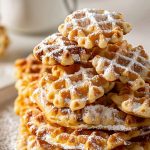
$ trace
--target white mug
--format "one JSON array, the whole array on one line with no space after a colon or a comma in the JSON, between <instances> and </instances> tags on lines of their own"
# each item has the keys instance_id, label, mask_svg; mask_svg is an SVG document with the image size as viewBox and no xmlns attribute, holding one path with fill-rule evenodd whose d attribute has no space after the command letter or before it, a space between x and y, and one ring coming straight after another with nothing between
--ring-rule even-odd
<instances>
[{"instance_id":1,"label":"white mug","mask_svg":"<svg viewBox=\"0 0 150 150\"><path fill-rule=\"evenodd\" d=\"M28 33L41 33L49 31L50 32L57 28L58 24L60 24L64 19L67 14L75 10L77 6L77 0L68 0L70 1L64 0L1 0L0 7L1 22L9 29L16 31ZM69 7L73 6L72 7L72 8Z\"/></svg>"}]
</instances>

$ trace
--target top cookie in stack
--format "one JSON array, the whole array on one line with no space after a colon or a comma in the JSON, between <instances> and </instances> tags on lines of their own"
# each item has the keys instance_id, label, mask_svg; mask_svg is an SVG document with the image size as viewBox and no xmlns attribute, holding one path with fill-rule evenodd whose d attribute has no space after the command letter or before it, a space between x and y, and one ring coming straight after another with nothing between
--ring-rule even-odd
<instances>
[{"instance_id":1,"label":"top cookie in stack","mask_svg":"<svg viewBox=\"0 0 150 150\"><path fill-rule=\"evenodd\" d=\"M131 30L130 24L125 21L123 15L119 13L96 9L83 9L74 12L66 18L64 23L58 27L59 33L54 33L48 37L35 47L33 51L35 58L31 56L23 60L16 63L17 69L17 74L19 79L16 84L19 94L15 104L16 111L21 117L21 136L30 135L21 139L26 139L27 143L18 145L26 145L29 149L37 147L43 149L79 149L94 150L101 149L105 150L112 149L127 149L142 148L145 150L149 150L150 124L150 62L148 56L142 46L134 47L122 38L126 34ZM27 138L30 136L34 137L33 139ZM31 144L34 140L34 144Z\"/></svg>"},{"instance_id":2,"label":"top cookie in stack","mask_svg":"<svg viewBox=\"0 0 150 150\"><path fill-rule=\"evenodd\" d=\"M114 12L110 12L106 10L94 9L83 9L77 11L66 17L64 24L60 25L58 29L60 33L64 36L69 38L69 40L77 42L80 47L89 48L87 49L97 46L101 48L105 48L110 43L116 43L122 40L123 36L129 32L130 32L131 28L130 24L124 21L124 18L122 14Z\"/></svg>"}]
</instances>

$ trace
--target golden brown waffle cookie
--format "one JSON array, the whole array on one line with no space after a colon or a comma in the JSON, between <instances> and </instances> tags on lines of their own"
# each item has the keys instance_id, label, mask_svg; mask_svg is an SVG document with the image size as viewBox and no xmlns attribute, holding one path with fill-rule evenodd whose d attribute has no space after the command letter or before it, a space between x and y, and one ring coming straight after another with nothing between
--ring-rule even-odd
<instances>
[{"instance_id":1,"label":"golden brown waffle cookie","mask_svg":"<svg viewBox=\"0 0 150 150\"><path fill-rule=\"evenodd\" d=\"M43 140L38 139L34 134L29 133L29 132L25 124L21 123L23 124L20 124L19 131L19 135L18 137L16 150L36 150L34 149L39 150L63 150L63 148L58 147L43 141ZM141 148L143 150L149 150L150 144L150 142L148 141L144 141L146 142L140 141L142 142L126 142L127 145L120 146L114 149L115 150L139 150Z\"/></svg>"},{"instance_id":2,"label":"golden brown waffle cookie","mask_svg":"<svg viewBox=\"0 0 150 150\"><path fill-rule=\"evenodd\" d=\"M87 49L79 47L76 42L74 42L70 41L67 37L63 37L60 33L56 33L54 34L53 34L48 37L35 47L33 51L35 57L39 60L44 64L49 65L53 65L60 64L65 66L67 65L71 65L75 63L86 63L91 56L92 54L92 50Z\"/></svg>"},{"instance_id":3,"label":"golden brown waffle cookie","mask_svg":"<svg viewBox=\"0 0 150 150\"><path fill-rule=\"evenodd\" d=\"M140 136L144 134L145 135L150 133L150 131L146 131L142 129L128 132L117 132L115 133L105 132L98 130L74 130L47 123L47 122L41 111L37 109L33 109L29 110L28 110L24 117L24 122L31 133L35 135L39 139L41 139L46 142L53 145L60 146L65 149L83 149L87 150L91 149L95 150L96 149L102 149L106 150L115 148L119 146L124 145L130 140L133 138Z\"/></svg>"},{"instance_id":4,"label":"golden brown waffle cookie","mask_svg":"<svg viewBox=\"0 0 150 150\"><path fill-rule=\"evenodd\" d=\"M36 136L30 133L27 128L26 125L21 122L19 128L19 133L18 137L16 150L62 150L61 148L51 145L41 140L38 140Z\"/></svg>"},{"instance_id":5,"label":"golden brown waffle cookie","mask_svg":"<svg viewBox=\"0 0 150 150\"><path fill-rule=\"evenodd\" d=\"M34 74L32 77L31 73L29 76L24 76L24 78L22 79L20 79L17 81L15 86L18 91L18 94L26 98L26 97L30 97L33 92L37 87L38 83L38 81L37 81L40 75L35 77Z\"/></svg>"},{"instance_id":6,"label":"golden brown waffle cookie","mask_svg":"<svg viewBox=\"0 0 150 150\"><path fill-rule=\"evenodd\" d=\"M150 141L147 141L143 142L135 142L129 143L129 144L125 146L121 146L115 149L116 150L150 150Z\"/></svg>"},{"instance_id":7,"label":"golden brown waffle cookie","mask_svg":"<svg viewBox=\"0 0 150 150\"><path fill-rule=\"evenodd\" d=\"M4 54L5 49L7 48L9 44L9 40L8 36L6 32L6 29L2 26L0 24L0 56L3 52Z\"/></svg>"},{"instance_id":8,"label":"golden brown waffle cookie","mask_svg":"<svg viewBox=\"0 0 150 150\"><path fill-rule=\"evenodd\" d=\"M96 101L96 102L89 105L87 105L83 108L79 110L75 111L70 110L72 109L66 108L58 108L46 100L45 94L43 94L35 92L31 97L31 98L39 107L44 113L45 117L51 122L58 124L62 126L67 127L74 129L101 129L105 130L122 131L127 131L132 130L138 127L146 126L150 126L150 119L145 119L131 116L119 111L115 108L113 108L111 103L106 96L104 96Z\"/></svg>"},{"instance_id":9,"label":"golden brown waffle cookie","mask_svg":"<svg viewBox=\"0 0 150 150\"><path fill-rule=\"evenodd\" d=\"M22 116L23 116L27 109L30 109L28 108L32 107L37 105L35 104L31 101L30 100L30 99L26 97L26 99L24 96L20 95L16 98L14 105L14 110L17 115Z\"/></svg>"},{"instance_id":10,"label":"golden brown waffle cookie","mask_svg":"<svg viewBox=\"0 0 150 150\"><path fill-rule=\"evenodd\" d=\"M41 148L40 147L37 141L36 142L36 137L35 135L31 135L27 129L25 125L21 124L19 128L19 133L17 142L17 146L16 149L19 150L26 150L30 149L33 150L34 148L38 149L37 148L40 150L44 150Z\"/></svg>"},{"instance_id":11,"label":"golden brown waffle cookie","mask_svg":"<svg viewBox=\"0 0 150 150\"><path fill-rule=\"evenodd\" d=\"M71 15L67 16L64 23L60 25L58 29L60 33L64 36L69 38L69 40L77 42L79 46L84 47L88 49L95 47L93 46L99 46L97 47L103 48L107 47L108 42L109 43L115 43L122 40L123 34L127 34L131 29L131 25L128 23L124 21L124 18L122 14L115 12L110 12L105 10L95 9L81 9L83 10L78 10L72 13Z\"/></svg>"},{"instance_id":12,"label":"golden brown waffle cookie","mask_svg":"<svg viewBox=\"0 0 150 150\"><path fill-rule=\"evenodd\" d=\"M16 77L19 79L23 79L21 78L26 77L26 79L28 75L28 78L31 78L31 80L35 80L40 77L41 74L45 72L51 73L49 72L51 72L51 68L52 67L41 64L41 62L36 60L32 54L31 53L28 57L20 59L17 59L15 63L16 71Z\"/></svg>"},{"instance_id":13,"label":"golden brown waffle cookie","mask_svg":"<svg viewBox=\"0 0 150 150\"><path fill-rule=\"evenodd\" d=\"M150 61L148 60L148 56L145 52L142 46L139 46L130 50L127 50L126 47L121 46L116 52L110 51L106 49L101 53L101 57L100 55L95 56L93 60L92 59L92 63L98 74L102 75L106 80L110 81L114 81L120 78L121 82L130 84L132 89L135 90L139 89L139 88L144 86L145 83L144 80L149 80L147 79L150 74Z\"/></svg>"},{"instance_id":14,"label":"golden brown waffle cookie","mask_svg":"<svg viewBox=\"0 0 150 150\"><path fill-rule=\"evenodd\" d=\"M114 84L113 82L109 82L97 74L94 68L89 67L87 68L81 65L76 65L67 67L58 66L51 72L54 74L58 73L60 74L59 78L53 75L45 73L41 79L40 82L39 86L36 90L40 92L45 92L42 94L46 94L46 96L49 102L53 103L56 107L60 108L64 107L68 107L72 110L78 110L85 107L86 104L89 104L95 102L98 98L102 97L105 93L109 91L113 88Z\"/></svg>"},{"instance_id":15,"label":"golden brown waffle cookie","mask_svg":"<svg viewBox=\"0 0 150 150\"><path fill-rule=\"evenodd\" d=\"M42 64L33 57L33 55L30 55L26 58L19 59L15 62L16 72L16 76L18 79L15 86L18 91L18 94L26 98L31 96L31 94L36 87L37 89L37 80L41 77L44 72L51 73L52 69L53 68Z\"/></svg>"},{"instance_id":16,"label":"golden brown waffle cookie","mask_svg":"<svg viewBox=\"0 0 150 150\"><path fill-rule=\"evenodd\" d=\"M32 56L34 55L30 55L26 58L20 59L17 60L15 64L16 70L16 75L18 79L16 83L16 88L18 91L19 96L17 98L15 102L15 110L16 114L20 115L25 112L24 111L28 105L33 105L33 103L29 101L29 98L36 87L37 89L37 80L39 79L43 72L47 72L50 73L51 71L51 67L44 65L43 65Z\"/></svg>"},{"instance_id":17,"label":"golden brown waffle cookie","mask_svg":"<svg viewBox=\"0 0 150 150\"><path fill-rule=\"evenodd\" d=\"M27 58L19 59L17 60L15 64L16 70L16 75L18 79L16 83L16 88L18 91L18 96L15 102L15 107L14 107L16 114L23 116L21 115L23 115L25 111L28 107L29 106L35 105L29 99L30 96L34 89L37 88L37 81L41 75L42 73L46 71L50 73L51 71L51 67L50 67L43 65L34 58L33 55L29 55Z\"/></svg>"},{"instance_id":18,"label":"golden brown waffle cookie","mask_svg":"<svg viewBox=\"0 0 150 150\"><path fill-rule=\"evenodd\" d=\"M144 85L146 86L142 88L141 88L136 91L131 91L129 87L123 84L119 83L118 82L118 86L117 84L115 85L120 87L118 87L119 91L120 92L111 94L111 98L114 103L123 111L129 114L131 114L137 116L146 118L150 118L150 85L148 83Z\"/></svg>"},{"instance_id":19,"label":"golden brown waffle cookie","mask_svg":"<svg viewBox=\"0 0 150 150\"><path fill-rule=\"evenodd\" d=\"M24 76L23 78L18 80L16 83L16 86L15 84L17 91L18 89L18 96L15 101L14 106L14 110L16 114L22 116L24 113L28 108L28 107L35 106L35 104L34 103L29 100L31 99L29 99L34 90L37 88L38 83L37 78L38 80L37 76L38 77L37 75L35 79L34 76L35 78L34 74L33 76L31 75L27 75L29 76Z\"/></svg>"}]
</instances>

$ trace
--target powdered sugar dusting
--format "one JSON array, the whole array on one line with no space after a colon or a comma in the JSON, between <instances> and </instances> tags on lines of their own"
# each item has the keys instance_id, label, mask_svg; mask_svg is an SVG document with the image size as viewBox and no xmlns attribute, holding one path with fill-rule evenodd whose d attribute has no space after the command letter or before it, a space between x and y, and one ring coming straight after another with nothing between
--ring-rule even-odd
<instances>
[{"instance_id":1,"label":"powdered sugar dusting","mask_svg":"<svg viewBox=\"0 0 150 150\"><path fill-rule=\"evenodd\" d=\"M76 108L74 105L74 100L78 101L78 103L81 104L83 109L84 105L84 104L88 103L89 100L90 102L89 92L90 94L92 89L92 92L95 87L96 87L98 91L98 92L93 93L95 94L93 100L94 101L98 98L102 97L103 96L105 91L104 86L107 81L102 83L103 82L96 83L98 79L99 80L100 80L100 76L96 74L95 70L92 68L86 68L80 67L78 71L74 72L74 74L69 74L65 73L58 79L54 81L51 81L51 79L47 81L46 81L44 87L42 84L42 88L47 91L51 92L47 94L49 100L49 95L53 92L55 93L54 98L51 98L54 100L53 103L56 107L59 99L59 105L64 107L66 105L70 107L73 110L81 109L81 108L77 106ZM42 80L46 80L45 76L44 76ZM63 105L61 100L63 97ZM57 103L54 102L56 99ZM79 90L84 92L79 92ZM76 97L73 95L77 95ZM67 96L68 95L70 96Z\"/></svg>"},{"instance_id":2,"label":"powdered sugar dusting","mask_svg":"<svg viewBox=\"0 0 150 150\"><path fill-rule=\"evenodd\" d=\"M85 53L87 55L89 53L86 49L79 47L78 46L75 42L69 41L69 39L65 37L64 37L59 33L55 33L49 36L44 40L37 46L36 47L34 51L35 55L37 55L39 58L39 54L42 60L42 61L46 60L48 58L53 59L49 61L52 61L53 63L53 60L57 61L57 62L62 63L62 60L63 62L65 57L66 61L67 61L68 57L69 58L74 60L76 62L85 61L87 60L82 60L81 55L83 53Z\"/></svg>"},{"instance_id":3,"label":"powdered sugar dusting","mask_svg":"<svg viewBox=\"0 0 150 150\"><path fill-rule=\"evenodd\" d=\"M141 107L141 104L142 103L134 102L132 107L134 112L135 111L140 108L138 107Z\"/></svg>"},{"instance_id":4,"label":"powdered sugar dusting","mask_svg":"<svg viewBox=\"0 0 150 150\"><path fill-rule=\"evenodd\" d=\"M75 149L84 150L84 145L80 143L80 144L76 146L72 145L68 145L60 143L55 142L55 139L54 141L50 134L46 134L44 138L44 140L50 144L57 146L59 146L65 149L69 149L67 150L71 149Z\"/></svg>"},{"instance_id":5,"label":"powdered sugar dusting","mask_svg":"<svg viewBox=\"0 0 150 150\"><path fill-rule=\"evenodd\" d=\"M117 79L120 79L120 81L122 77L126 78L128 83L131 84L132 88L133 89L135 90L144 85L140 84L145 81L141 78L143 78L147 76L149 72L149 66L150 64L147 58L141 55L141 54L143 51L143 49L139 46L133 49L128 52L121 49L119 49L116 53L112 52L110 54L108 58L107 55L108 54L107 52L105 56L99 56L94 58L92 64L93 62L93 66L97 69L95 70L100 74L106 79L112 78L111 81L113 81ZM136 79L132 79L133 74L135 77L136 75ZM124 81L122 80L122 82L126 82ZM119 70L120 71L117 71L115 70ZM142 61L139 61L140 60ZM123 62L125 63L122 63ZM138 85L135 85L136 84Z\"/></svg>"},{"instance_id":6,"label":"powdered sugar dusting","mask_svg":"<svg viewBox=\"0 0 150 150\"><path fill-rule=\"evenodd\" d=\"M13 107L14 106L4 106L3 104L3 110L1 107L0 112L0 150L14 150L16 146L17 133L18 123L19 122L17 117L14 112Z\"/></svg>"},{"instance_id":7,"label":"powdered sugar dusting","mask_svg":"<svg viewBox=\"0 0 150 150\"><path fill-rule=\"evenodd\" d=\"M85 110L84 115L89 115L93 116L94 119L94 115L96 117L98 117L99 114L101 114L101 117L104 122L107 120L111 120L112 118L113 122L118 123L123 123L123 120L117 116L119 116L119 111L117 109L111 108L101 105L96 105L94 106L87 106L84 110L84 112Z\"/></svg>"},{"instance_id":8,"label":"powdered sugar dusting","mask_svg":"<svg viewBox=\"0 0 150 150\"><path fill-rule=\"evenodd\" d=\"M70 22L66 22L66 26L68 27L73 25L75 29L76 27L81 28L79 27L87 28L87 26L91 25L95 25L97 28L101 30L101 28L100 26L103 25L103 27L106 23L110 23L114 26L118 25L117 24L117 23L122 21L121 18L115 19L117 18L113 17L119 14L116 12L110 12L106 10L92 9L88 9L87 8L80 10L76 11L72 14L67 17L69 17L71 21ZM106 29L102 29L103 30L107 30L107 32L111 32L112 28L111 30L112 27L110 25L110 27Z\"/></svg>"}]
</instances>

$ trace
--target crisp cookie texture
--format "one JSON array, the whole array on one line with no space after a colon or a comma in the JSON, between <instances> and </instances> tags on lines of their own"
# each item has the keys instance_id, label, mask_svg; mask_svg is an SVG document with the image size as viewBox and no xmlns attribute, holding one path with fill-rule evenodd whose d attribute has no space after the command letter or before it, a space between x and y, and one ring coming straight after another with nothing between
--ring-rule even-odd
<instances>
[{"instance_id":1,"label":"crisp cookie texture","mask_svg":"<svg viewBox=\"0 0 150 150\"><path fill-rule=\"evenodd\" d=\"M18 137L16 150L64 150L63 148L49 144L48 143L41 140L37 139L35 135L31 134L28 130L25 124L21 123L19 129L19 135ZM146 140L147 141L137 142L138 141L134 142L126 142L127 145L123 145L116 148L113 150L140 150L138 149L145 150L149 150L150 148L150 141Z\"/></svg>"},{"instance_id":2,"label":"crisp cookie texture","mask_svg":"<svg viewBox=\"0 0 150 150\"><path fill-rule=\"evenodd\" d=\"M150 148L150 140L142 142L132 142L130 143L126 146L121 146L115 149L116 150L149 150Z\"/></svg>"},{"instance_id":3,"label":"crisp cookie texture","mask_svg":"<svg viewBox=\"0 0 150 150\"><path fill-rule=\"evenodd\" d=\"M65 66L67 65L71 65L75 63L87 63L88 59L90 58L92 54L92 50L87 49L79 47L76 42L70 41L67 37L63 37L60 33L56 33L49 36L34 48L33 52L35 57L39 60L44 64L49 65L53 65L60 64Z\"/></svg>"},{"instance_id":4,"label":"crisp cookie texture","mask_svg":"<svg viewBox=\"0 0 150 150\"><path fill-rule=\"evenodd\" d=\"M18 94L26 98L27 97L31 96L31 94L33 91L37 86L37 80L42 76L44 72L51 73L52 73L52 67L50 67L46 65L40 64L42 63L38 61L32 56L34 55L30 55L26 58L18 59L15 63L16 72L16 76L18 80L17 79L16 86L15 84L17 91L18 89Z\"/></svg>"},{"instance_id":5,"label":"crisp cookie texture","mask_svg":"<svg viewBox=\"0 0 150 150\"><path fill-rule=\"evenodd\" d=\"M55 145L48 144L48 143L38 139L37 138L36 136L30 133L26 126L23 122L21 118L21 122L19 128L19 133L17 141L17 145L16 150L62 150L62 148L54 146Z\"/></svg>"},{"instance_id":6,"label":"crisp cookie texture","mask_svg":"<svg viewBox=\"0 0 150 150\"><path fill-rule=\"evenodd\" d=\"M9 46L10 41L5 28L4 27L0 25L0 55L4 53L6 48Z\"/></svg>"},{"instance_id":7,"label":"crisp cookie texture","mask_svg":"<svg viewBox=\"0 0 150 150\"><path fill-rule=\"evenodd\" d=\"M83 47L88 49L92 48L96 46L103 48L107 47L108 42L109 43L114 43L118 42L122 40L123 34L127 34L131 29L131 25L128 23L124 21L124 18L122 14L115 12L110 12L106 10L94 9L81 9L83 10L78 10L67 16L63 24L60 25L58 29L61 34L65 37L67 37L72 41L76 41L80 47Z\"/></svg>"},{"instance_id":8,"label":"crisp cookie texture","mask_svg":"<svg viewBox=\"0 0 150 150\"><path fill-rule=\"evenodd\" d=\"M35 91L31 97L32 101L34 101L42 111L47 119L51 122L56 123L62 126L67 127L74 129L93 129L100 129L118 131L127 131L132 130L138 127L146 126L150 126L150 119L145 119L131 116L124 113L123 112L116 109L115 106L113 108L113 102L112 102L105 96L102 97L93 103L84 107L85 108L75 111L70 110L72 109L66 108L58 108L46 100L45 94Z\"/></svg>"},{"instance_id":9,"label":"crisp cookie texture","mask_svg":"<svg viewBox=\"0 0 150 150\"><path fill-rule=\"evenodd\" d=\"M14 108L15 113L20 116L23 116L27 109L31 108L32 107L36 107L37 105L30 100L30 99L26 97L26 99L24 96L20 95L17 95L19 96L15 99Z\"/></svg>"},{"instance_id":10,"label":"crisp cookie texture","mask_svg":"<svg viewBox=\"0 0 150 150\"><path fill-rule=\"evenodd\" d=\"M35 79L39 78L41 74L44 74L42 73L46 72L50 73L51 71L51 69L52 67L45 65L43 65L40 61L36 60L32 54L31 53L28 57L19 59L16 60L15 65L16 70L15 74L18 80L19 79L26 78Z\"/></svg>"},{"instance_id":11,"label":"crisp cookie texture","mask_svg":"<svg viewBox=\"0 0 150 150\"><path fill-rule=\"evenodd\" d=\"M15 85L16 88L18 92L18 96L15 101L14 108L15 113L18 115L22 116L28 107L35 106L35 104L29 100L29 99L33 92L37 87L38 85L38 81L40 74L32 73L29 76L29 74L24 76L22 79L17 80L16 84Z\"/></svg>"},{"instance_id":12,"label":"crisp cookie texture","mask_svg":"<svg viewBox=\"0 0 150 150\"><path fill-rule=\"evenodd\" d=\"M102 149L106 150L115 148L119 146L127 144L130 139L149 134L150 130L146 131L142 129L128 132L118 132L114 133L109 132L105 132L98 130L74 130L67 128L61 127L57 125L53 124L49 124L46 120L43 114L40 110L36 109L29 109L23 118L26 125L28 129L32 134L36 135L37 139L42 140L50 144L51 144L62 147L64 149L83 149L87 150L91 149L95 150L96 149Z\"/></svg>"},{"instance_id":13,"label":"crisp cookie texture","mask_svg":"<svg viewBox=\"0 0 150 150\"><path fill-rule=\"evenodd\" d=\"M78 110L84 108L86 104L89 104L94 102L99 98L103 96L104 94L112 89L115 83L106 81L103 77L99 76L94 69L94 68L82 66L83 65L76 65L67 67L58 66L54 67L52 73L53 74L55 74L59 72L60 76L58 77L55 76L47 73L44 74L40 81L39 86L35 91L42 92L44 93L42 94L46 94L47 100L52 103L57 107L60 108L64 107L68 107L72 110Z\"/></svg>"},{"instance_id":14,"label":"crisp cookie texture","mask_svg":"<svg viewBox=\"0 0 150 150\"><path fill-rule=\"evenodd\" d=\"M122 14L115 12L110 12L106 10L94 9L86 9L78 10L67 16L63 24L58 27L59 33L55 33L50 35L38 44L33 50L33 54L25 58L19 59L15 62L17 83L15 85L18 92L18 96L15 101L14 108L16 113L20 118L19 136L17 142L17 150L150 150L150 61L147 54L142 46L134 47L125 40L123 40L123 36L130 32L131 26L124 18ZM7 46L8 42L1 34L4 29L0 27L0 54Z\"/></svg>"},{"instance_id":15,"label":"crisp cookie texture","mask_svg":"<svg viewBox=\"0 0 150 150\"><path fill-rule=\"evenodd\" d=\"M29 106L34 106L35 104L29 100L29 98L33 92L37 87L38 83L37 81L41 76L44 72L51 73L52 67L51 67L44 65L43 65L32 56L34 55L30 55L26 58L19 59L15 62L16 72L16 76L18 79L15 85L15 86L18 91L18 96L15 101L14 109L16 113L17 114L21 116L23 115L25 111L28 107Z\"/></svg>"},{"instance_id":16,"label":"crisp cookie texture","mask_svg":"<svg viewBox=\"0 0 150 150\"><path fill-rule=\"evenodd\" d=\"M123 84L119 83L118 82L116 89L119 89L118 92L110 94L111 96L112 101L123 111L129 114L130 114L144 118L150 118L150 85L148 83L144 85L146 86L142 88L141 88L136 91L131 91L129 87Z\"/></svg>"},{"instance_id":17,"label":"crisp cookie texture","mask_svg":"<svg viewBox=\"0 0 150 150\"><path fill-rule=\"evenodd\" d=\"M126 43L123 43L123 44L118 50L114 52L112 49L110 50L107 49L101 52L101 54L94 57L92 61L92 63L98 74L102 75L106 80L111 81L119 80L124 83L128 83L134 91L144 86L145 84L145 80L146 82L149 80L150 74L150 61L148 60L148 56L144 50L142 46L140 46L130 49L126 49L127 46L123 45Z\"/></svg>"},{"instance_id":18,"label":"crisp cookie texture","mask_svg":"<svg viewBox=\"0 0 150 150\"><path fill-rule=\"evenodd\" d=\"M28 150L28 149L32 150L36 149L41 150L45 150L43 149L39 146L39 144L36 139L36 136L35 135L31 135L25 125L21 124L20 123L19 129L19 133L18 137L16 150Z\"/></svg>"}]
</instances>

